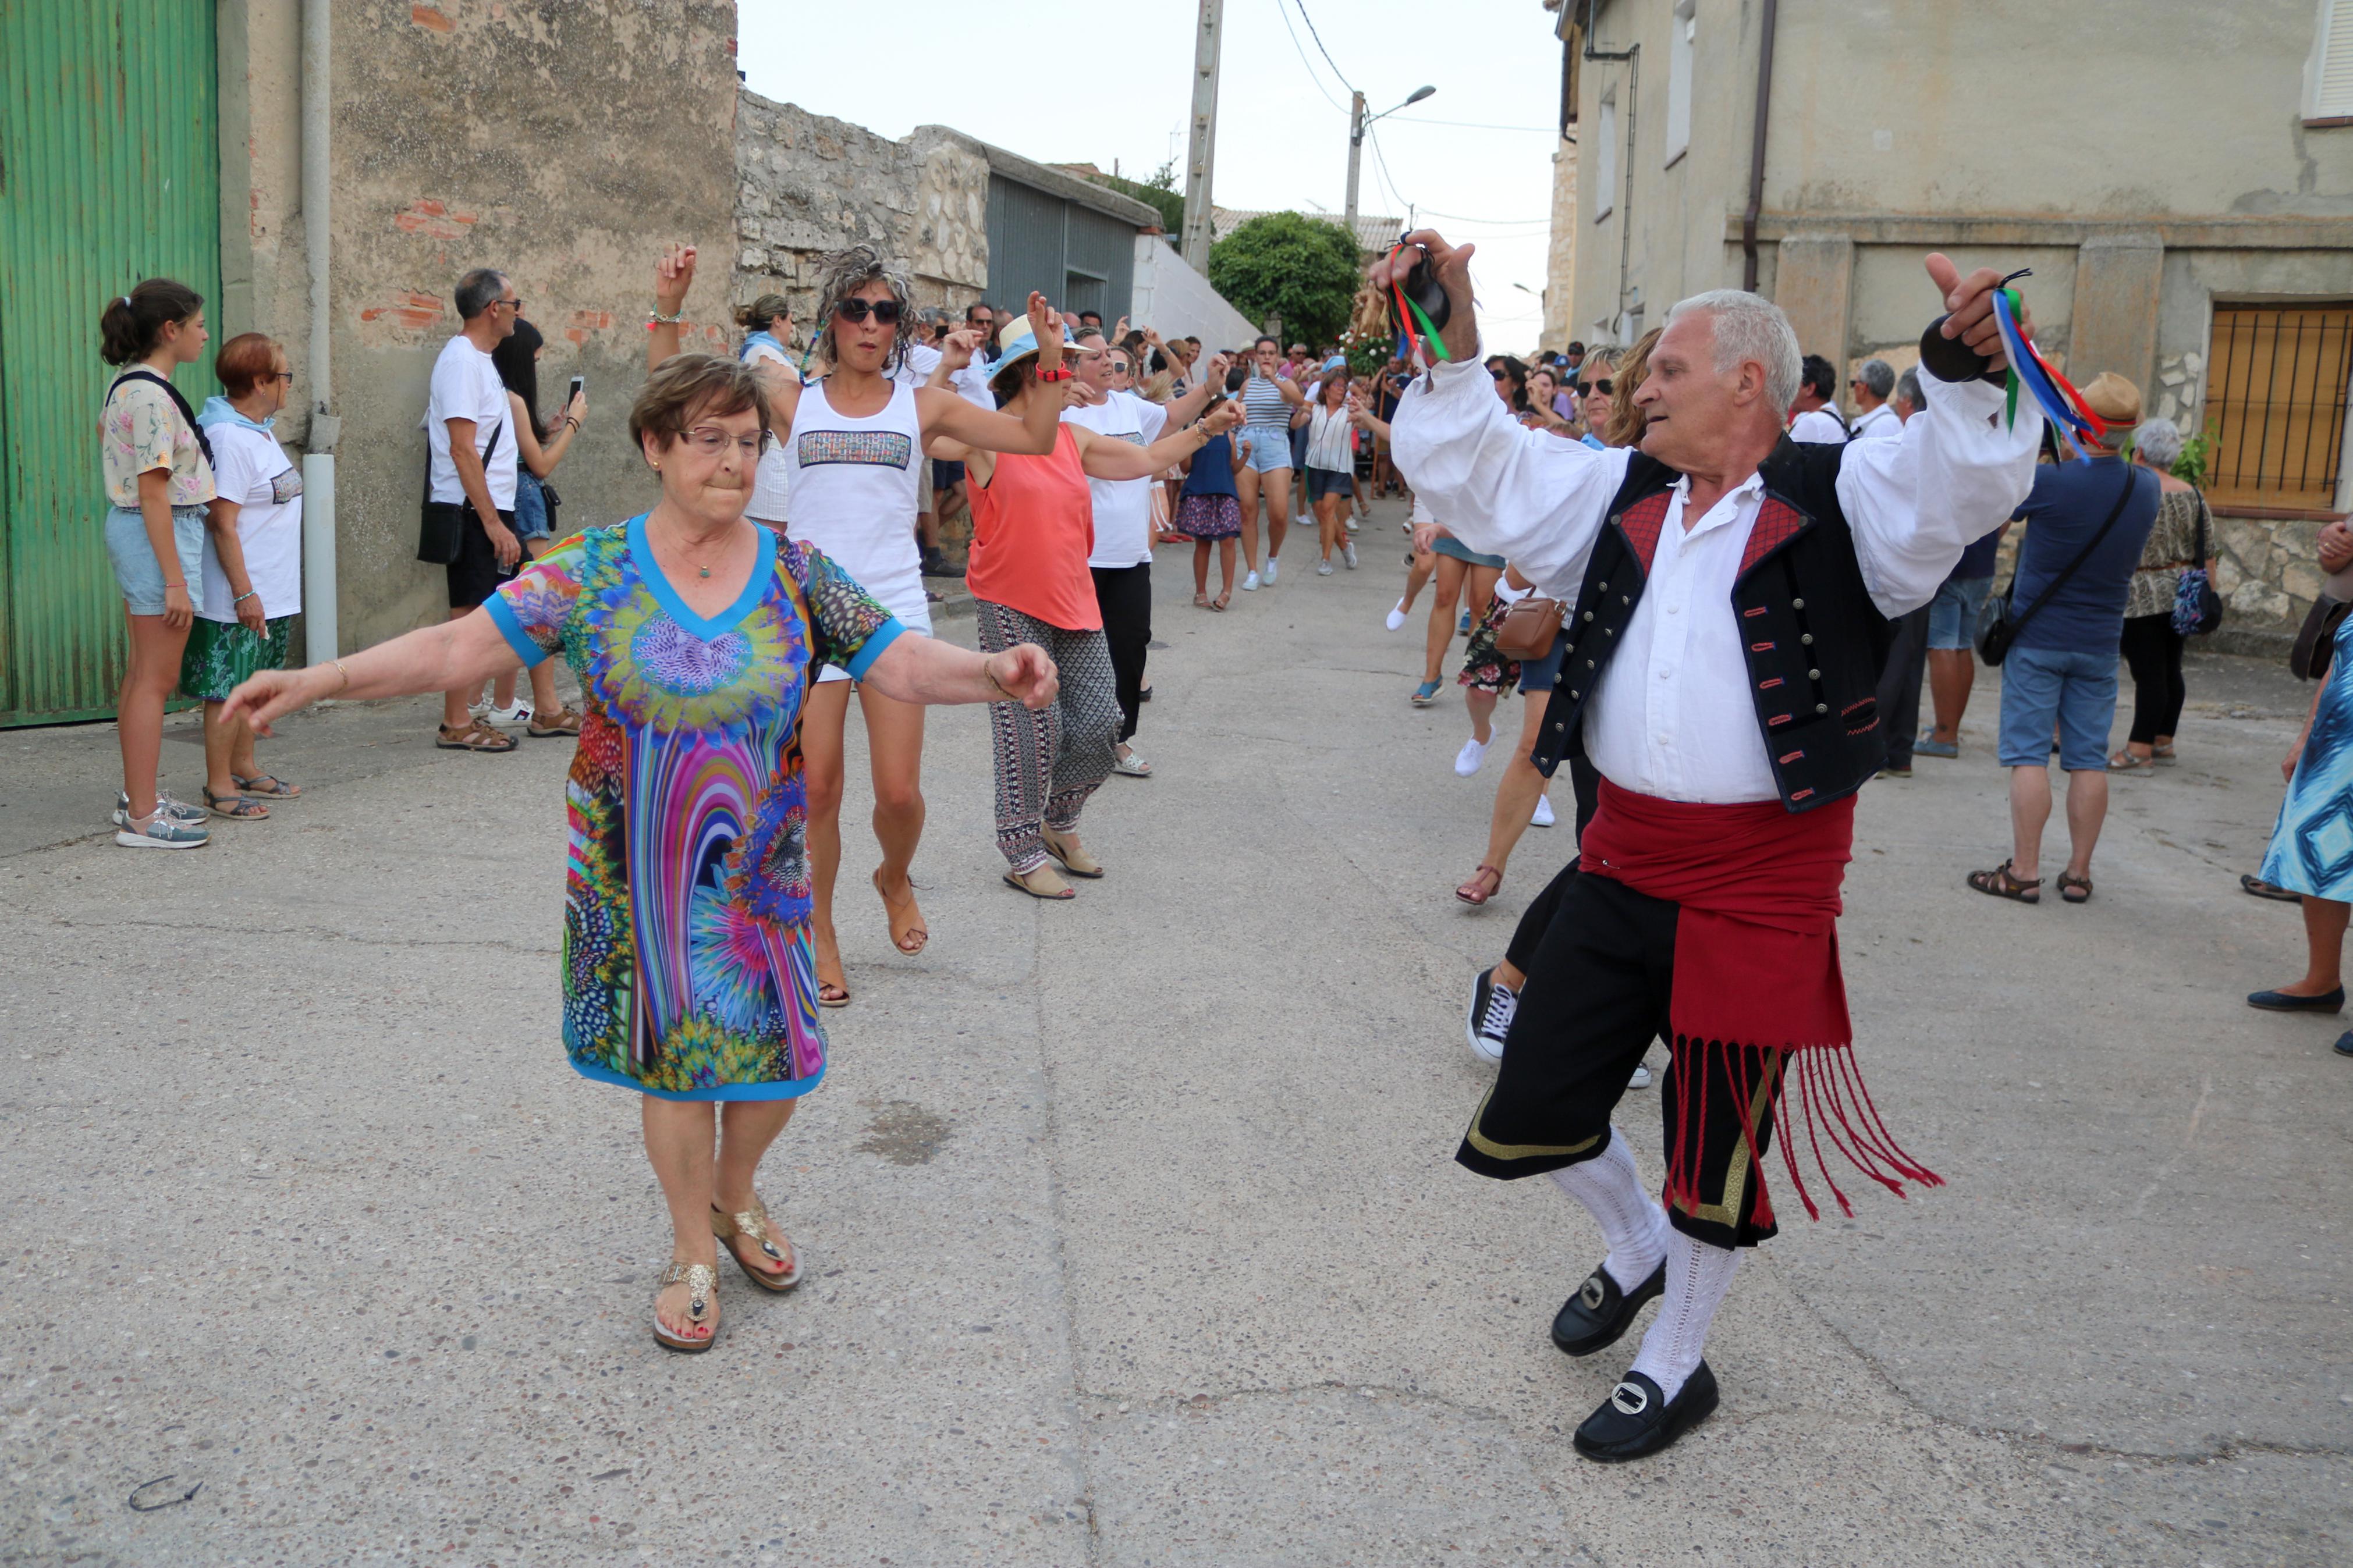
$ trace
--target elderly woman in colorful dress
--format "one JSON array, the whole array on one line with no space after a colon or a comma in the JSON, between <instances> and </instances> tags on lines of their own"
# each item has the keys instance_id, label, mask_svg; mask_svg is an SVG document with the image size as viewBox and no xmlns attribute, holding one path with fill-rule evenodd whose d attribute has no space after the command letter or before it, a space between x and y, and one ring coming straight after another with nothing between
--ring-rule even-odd
<instances>
[{"instance_id":1,"label":"elderly woman in colorful dress","mask_svg":"<svg viewBox=\"0 0 2353 1568\"><path fill-rule=\"evenodd\" d=\"M630 432L662 488L650 512L573 537L532 562L477 612L306 669L261 673L235 690L227 707L266 735L275 720L324 697L371 699L465 688L560 655L577 675L586 708L568 786L569 844L563 962L565 1044L580 1074L640 1092L645 1145L670 1208L675 1247L654 1305L653 1337L673 1351L707 1351L715 1337L717 1240L756 1287L777 1292L799 1283L802 1266L754 1190L757 1164L827 1065L813 967L800 716L820 665L833 664L902 702L1051 704L1058 675L1041 648L1018 644L986 657L910 632L824 555L744 516L770 418L760 381L735 360L694 353L670 358L650 374L630 416Z\"/></svg>"}]
</instances>

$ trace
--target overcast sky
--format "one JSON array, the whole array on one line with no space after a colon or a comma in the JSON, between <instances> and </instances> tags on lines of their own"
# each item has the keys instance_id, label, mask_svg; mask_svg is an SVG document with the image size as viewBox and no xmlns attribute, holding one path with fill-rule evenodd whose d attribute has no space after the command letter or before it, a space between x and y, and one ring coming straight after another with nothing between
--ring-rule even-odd
<instances>
[{"instance_id":1,"label":"overcast sky","mask_svg":"<svg viewBox=\"0 0 2353 1568\"><path fill-rule=\"evenodd\" d=\"M1427 83L1437 94L1377 123L1365 151L1359 210L1406 216L1409 203L1451 239L1479 241L1473 269L1492 348L1533 348L1541 325L1560 49L1537 0L1226 0L1213 200L1229 208L1343 209L1347 156L1347 82L1363 90L1376 113ZM893 0L885 7L821 7L802 0L740 0L738 59L752 90L898 138L923 123L941 123L1045 163L1089 163L1141 179L1175 156L1181 192L1198 0ZM1040 60L1050 61L1051 85L1033 86ZM1320 30L1327 64L1305 22Z\"/></svg>"}]
</instances>

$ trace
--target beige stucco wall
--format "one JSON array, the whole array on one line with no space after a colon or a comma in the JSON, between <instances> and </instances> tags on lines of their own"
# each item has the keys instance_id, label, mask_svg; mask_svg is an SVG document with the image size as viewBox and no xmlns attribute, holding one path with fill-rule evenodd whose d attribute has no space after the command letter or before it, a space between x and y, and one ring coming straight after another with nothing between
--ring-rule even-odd
<instances>
[{"instance_id":1,"label":"beige stucco wall","mask_svg":"<svg viewBox=\"0 0 2353 1568\"><path fill-rule=\"evenodd\" d=\"M433 358L459 325L450 300L458 275L479 264L505 269L549 343L539 375L550 403L575 372L586 374L592 417L556 475L567 526L614 519L643 507L653 494L623 431L627 407L643 376L644 323L656 247L671 239L697 244L706 260L689 310L691 332L720 344L734 235L734 8L730 0L582 0L559 7L443 0L438 5L337 5L332 15L333 411L342 417L337 502L342 645L357 647L444 615L443 573L414 561L427 383ZM299 6L294 0L224 0L224 206L247 216L225 238L225 322L269 331L288 343L298 375L305 369L307 280L300 206ZM289 422L298 448L305 425Z\"/></svg>"},{"instance_id":2,"label":"beige stucco wall","mask_svg":"<svg viewBox=\"0 0 2353 1568\"><path fill-rule=\"evenodd\" d=\"M2143 384L2150 407L2194 431L2203 421L2207 341L2216 298L2353 297L2353 129L2304 125L2305 76L2318 13L2313 0L2139 0L2053 5L2043 0L1781 0L1758 240L1758 289L1788 309L1806 348L1851 366L1873 353L1909 364L1921 329L1938 308L1920 258L1941 248L1963 267L2033 268L2024 283L2041 347L2078 380L2112 369ZM1603 220L1579 212L1573 328L1591 340L1639 303L1647 327L1678 297L1739 282L1757 76L1759 0L1697 0L1691 150L1663 168L1672 0L1604 0L1593 33L1597 51L1640 47L1634 62L1586 61L1578 91L1583 190L1592 192L1601 100L1620 100L1617 211ZM2241 646L2269 646L2304 610L2295 560L2308 549L2309 521L2250 519L2234 525L2224 572ZM2351 470L2337 502L2353 503Z\"/></svg>"},{"instance_id":3,"label":"beige stucco wall","mask_svg":"<svg viewBox=\"0 0 2353 1568\"><path fill-rule=\"evenodd\" d=\"M1565 138L1557 143L1553 157L1553 180L1541 347L1556 352L1579 336L1575 317L1577 258L1580 226L1577 222L1577 143Z\"/></svg>"}]
</instances>

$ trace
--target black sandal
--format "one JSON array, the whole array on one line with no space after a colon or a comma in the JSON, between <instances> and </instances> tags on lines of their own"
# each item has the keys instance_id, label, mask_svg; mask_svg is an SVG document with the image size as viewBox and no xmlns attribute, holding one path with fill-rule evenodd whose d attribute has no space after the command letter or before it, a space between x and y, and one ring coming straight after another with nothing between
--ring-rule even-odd
<instances>
[{"instance_id":1,"label":"black sandal","mask_svg":"<svg viewBox=\"0 0 2353 1568\"><path fill-rule=\"evenodd\" d=\"M2063 871L2055 879L2063 901L2073 904L2081 904L2088 901L2093 893L2093 882L2088 877L2078 878Z\"/></svg>"},{"instance_id":2,"label":"black sandal","mask_svg":"<svg viewBox=\"0 0 2353 1568\"><path fill-rule=\"evenodd\" d=\"M2012 861L2007 859L1992 870L1972 871L1966 879L1968 885L1979 892L2028 904L2039 903L2040 879L2030 880L2016 878L2012 870Z\"/></svg>"}]
</instances>

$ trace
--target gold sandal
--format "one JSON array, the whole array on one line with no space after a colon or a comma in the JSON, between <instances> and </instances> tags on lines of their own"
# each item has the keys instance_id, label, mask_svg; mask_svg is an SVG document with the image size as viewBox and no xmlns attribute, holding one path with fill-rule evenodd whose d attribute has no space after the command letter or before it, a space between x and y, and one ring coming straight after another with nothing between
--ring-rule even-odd
<instances>
[{"instance_id":1,"label":"gold sandal","mask_svg":"<svg viewBox=\"0 0 2353 1568\"><path fill-rule=\"evenodd\" d=\"M767 1273L746 1262L731 1244L726 1250L751 1281L776 1294L787 1291L802 1281L803 1270L797 1248L778 1231L772 1239L773 1223L763 1202L754 1194L748 1211L729 1215L713 1206L710 1222L713 1235L723 1242L731 1242L740 1235L757 1242L764 1256L782 1261L789 1257L790 1268L783 1273ZM782 1240L785 1251L778 1251L777 1241Z\"/></svg>"},{"instance_id":2,"label":"gold sandal","mask_svg":"<svg viewBox=\"0 0 2353 1568\"><path fill-rule=\"evenodd\" d=\"M690 1289L690 1320L698 1326L707 1322L716 1288L716 1273L712 1266L673 1260L660 1278L657 1292L657 1301L660 1291L679 1283L686 1283ZM658 1308L653 1320L653 1337L663 1348L684 1353L699 1353L709 1350L715 1342L715 1323L711 1333L701 1339L686 1339L672 1335L663 1327Z\"/></svg>"}]
</instances>

